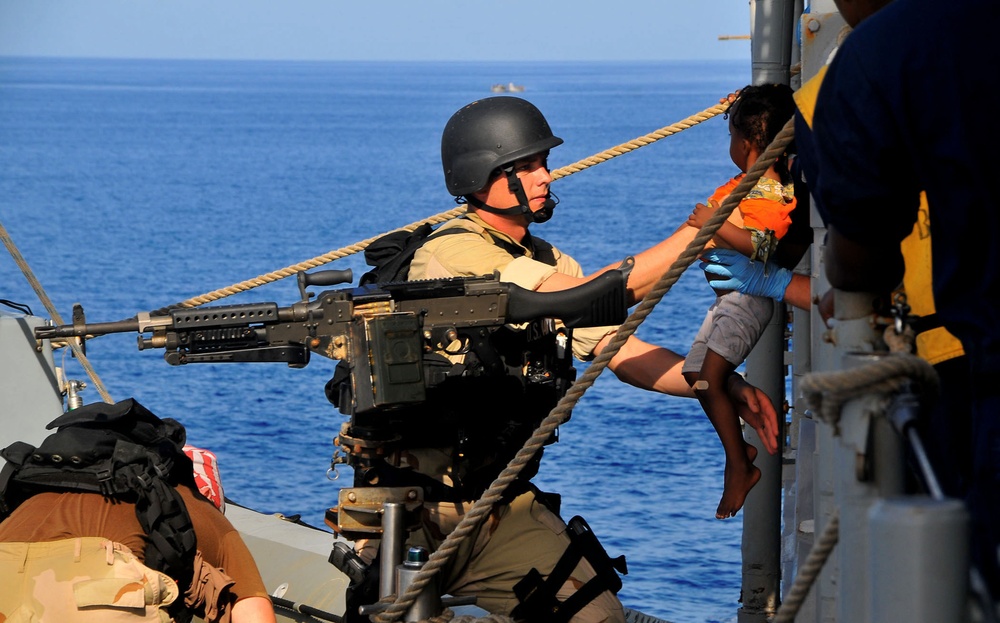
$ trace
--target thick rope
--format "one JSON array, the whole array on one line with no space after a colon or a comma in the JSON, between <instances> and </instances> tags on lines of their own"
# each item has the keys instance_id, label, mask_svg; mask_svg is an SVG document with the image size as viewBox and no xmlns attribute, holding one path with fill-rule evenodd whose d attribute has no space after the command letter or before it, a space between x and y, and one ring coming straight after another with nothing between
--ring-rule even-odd
<instances>
[{"instance_id":1,"label":"thick rope","mask_svg":"<svg viewBox=\"0 0 1000 623\"><path fill-rule=\"evenodd\" d=\"M611 341L594 360L583 375L577 379L480 499L476 502L416 576L407 591L375 618L380 623L389 623L398 619L413 604L422 590L458 549L459 545L474 529L500 499L503 492L544 445L558 426L569 420L573 407L604 370L626 341L637 329L687 268L700 256L707 244L733 211L766 171L786 149L794 136L793 121L789 120L751 169L694 238L628 318L618 329Z\"/></svg>"},{"instance_id":2,"label":"thick rope","mask_svg":"<svg viewBox=\"0 0 1000 623\"><path fill-rule=\"evenodd\" d=\"M165 314L171 309L195 307L286 278L296 274L360 252L384 234L378 235L324 254L233 285L215 290L151 312L156 315ZM652 143L689 128L726 111L730 104L718 104L678 122L641 137L632 140L551 172L552 179L556 180ZM433 225L455 218L466 212L466 208L462 206L418 221L392 231L404 230L411 231L426 223Z\"/></svg>"},{"instance_id":3,"label":"thick rope","mask_svg":"<svg viewBox=\"0 0 1000 623\"><path fill-rule=\"evenodd\" d=\"M914 355L903 352L897 352L869 364L850 370L826 372L815 372L805 375L800 382L801 391L808 407L823 421L838 429L843 404L851 399L870 394L886 394L899 391L910 379L915 379L925 393L936 393L939 385L937 373L927 361Z\"/></svg>"},{"instance_id":4,"label":"thick rope","mask_svg":"<svg viewBox=\"0 0 1000 623\"><path fill-rule=\"evenodd\" d=\"M218 289L151 312L154 316L168 313L171 309L195 307L286 278L296 274L360 252L384 234L380 234L361 241L287 267L223 288ZM426 223L433 225L450 220L466 212L466 208L462 206L407 225L392 231L412 231Z\"/></svg>"},{"instance_id":5,"label":"thick rope","mask_svg":"<svg viewBox=\"0 0 1000 623\"><path fill-rule=\"evenodd\" d=\"M683 120L599 153L574 163L552 171L551 175L554 181L572 174L648 145L667 137L680 132L727 111L730 106L729 102L713 106Z\"/></svg>"},{"instance_id":6,"label":"thick rope","mask_svg":"<svg viewBox=\"0 0 1000 623\"><path fill-rule=\"evenodd\" d=\"M17 265L22 272L54 322L58 324L64 324L62 319L51 300L14 243L4 226L0 222L0 238ZM100 378L84 353L77 340L68 340L67 342L86 373L104 401L109 404L114 402Z\"/></svg>"},{"instance_id":7,"label":"thick rope","mask_svg":"<svg viewBox=\"0 0 1000 623\"><path fill-rule=\"evenodd\" d=\"M811 588L817 579L833 548L839 540L839 514L836 510L831 517L819 540L815 543L806 560L798 572L794 582L783 602L773 618L772 623L792 623L800 609Z\"/></svg>"}]
</instances>

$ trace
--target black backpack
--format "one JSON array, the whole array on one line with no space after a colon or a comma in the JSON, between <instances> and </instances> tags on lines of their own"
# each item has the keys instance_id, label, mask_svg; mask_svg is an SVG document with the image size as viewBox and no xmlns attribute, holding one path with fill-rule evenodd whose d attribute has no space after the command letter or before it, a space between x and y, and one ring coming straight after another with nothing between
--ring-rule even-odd
<instances>
[{"instance_id":1,"label":"black backpack","mask_svg":"<svg viewBox=\"0 0 1000 623\"><path fill-rule=\"evenodd\" d=\"M364 251L366 263L373 268L362 276L359 282L361 286L402 281L406 280L410 265L417 250L430 239L446 235L476 232L457 227L435 232L429 223L424 223L411 232L404 230L393 231L372 242ZM551 245L536 238L534 242L536 250L535 256L539 261L555 266L556 260ZM523 255L522 251L513 244L490 235L494 244L506 250L515 257Z\"/></svg>"},{"instance_id":2,"label":"black backpack","mask_svg":"<svg viewBox=\"0 0 1000 623\"><path fill-rule=\"evenodd\" d=\"M391 232L382 236L370 244L364 251L366 263L373 268L362 276L359 282L361 286L402 281L406 279L410 264L416 251L431 237L435 235L430 224L424 223L412 231L400 230ZM465 229L446 230L439 235L450 233L467 233Z\"/></svg>"},{"instance_id":3,"label":"black backpack","mask_svg":"<svg viewBox=\"0 0 1000 623\"><path fill-rule=\"evenodd\" d=\"M67 412L47 425L47 429L57 429L37 447L18 441L0 451L7 463L0 472L0 521L33 494L48 491L78 491L93 492L135 503L136 517L150 538L143 557L145 565L172 576L183 589L190 585L197 544L194 531L186 506L174 486L182 483L194 488L192 463L183 451L186 433L182 425L171 418L160 419L132 398L113 404L95 403Z\"/></svg>"}]
</instances>

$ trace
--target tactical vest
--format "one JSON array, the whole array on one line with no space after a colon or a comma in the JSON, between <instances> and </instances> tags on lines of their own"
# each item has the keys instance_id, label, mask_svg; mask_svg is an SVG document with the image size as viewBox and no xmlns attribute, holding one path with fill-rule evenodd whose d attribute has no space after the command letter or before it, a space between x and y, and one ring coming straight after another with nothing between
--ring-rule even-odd
<instances>
[{"instance_id":1,"label":"tactical vest","mask_svg":"<svg viewBox=\"0 0 1000 623\"><path fill-rule=\"evenodd\" d=\"M426 352L423 360L426 402L359 414L353 412L349 368L341 363L327 387L327 397L351 420L341 433L340 443L355 471L356 487L377 483L381 486L423 486L426 500L458 501L477 498L497 476L576 379L572 363L571 330L557 326L551 319L538 319L523 327L470 331L463 335L463 361L457 364L440 352ZM425 475L391 466L380 457L402 448L452 447L456 487L448 487ZM430 238L451 233L477 233L453 227L435 234L421 230L407 240L400 239L395 258L384 254L368 259L381 276L393 277L406 268L418 248ZM554 251L550 244L535 238L535 259L553 266L557 263ZM515 257L523 255L521 248L494 236L493 243ZM536 471L541 452L533 463L522 470L521 479L526 482ZM405 256L404 267L394 260ZM391 271L382 271L381 266L392 266Z\"/></svg>"},{"instance_id":2,"label":"tactical vest","mask_svg":"<svg viewBox=\"0 0 1000 623\"><path fill-rule=\"evenodd\" d=\"M0 452L7 463L0 472L0 521L32 495L50 491L71 491L92 492L133 504L140 524L149 537L144 556L144 564L171 576L183 590L190 585L197 545L194 531L186 506L174 486L181 484L193 487L192 464L183 452L186 434L182 425L171 419L160 419L132 398L114 404L94 403L68 412L48 424L47 429L58 429L36 447L17 441ZM183 610L183 599L170 611L177 621L191 619Z\"/></svg>"}]
</instances>

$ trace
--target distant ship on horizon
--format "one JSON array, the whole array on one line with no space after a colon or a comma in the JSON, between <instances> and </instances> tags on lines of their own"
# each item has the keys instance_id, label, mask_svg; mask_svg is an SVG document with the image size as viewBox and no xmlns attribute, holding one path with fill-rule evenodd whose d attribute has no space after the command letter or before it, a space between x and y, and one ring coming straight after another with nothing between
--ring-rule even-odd
<instances>
[{"instance_id":1,"label":"distant ship on horizon","mask_svg":"<svg viewBox=\"0 0 1000 623\"><path fill-rule=\"evenodd\" d=\"M518 85L512 82L510 82L505 85L500 83L492 85L491 91L495 93L507 93L505 92L514 93L523 92L526 88L522 85Z\"/></svg>"}]
</instances>

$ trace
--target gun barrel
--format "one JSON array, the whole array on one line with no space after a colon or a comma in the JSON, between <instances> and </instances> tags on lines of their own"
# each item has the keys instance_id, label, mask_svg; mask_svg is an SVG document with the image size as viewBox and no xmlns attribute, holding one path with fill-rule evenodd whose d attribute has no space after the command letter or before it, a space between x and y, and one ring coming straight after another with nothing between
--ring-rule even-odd
<instances>
[{"instance_id":1,"label":"gun barrel","mask_svg":"<svg viewBox=\"0 0 1000 623\"><path fill-rule=\"evenodd\" d=\"M34 332L36 339L46 339L93 336L114 333L138 332L140 324L136 318L111 322L93 323L74 325L61 325L50 327L37 327Z\"/></svg>"}]
</instances>

